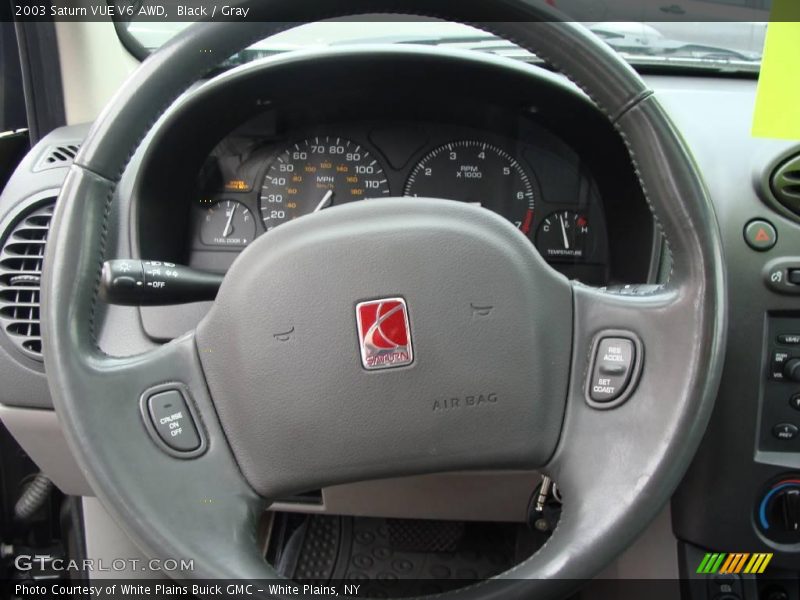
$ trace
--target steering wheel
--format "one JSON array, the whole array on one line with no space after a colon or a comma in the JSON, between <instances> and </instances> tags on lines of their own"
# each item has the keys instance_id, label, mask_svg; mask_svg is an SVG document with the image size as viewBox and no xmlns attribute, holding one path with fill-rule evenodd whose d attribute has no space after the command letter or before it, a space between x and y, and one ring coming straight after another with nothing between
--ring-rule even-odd
<instances>
[{"instance_id":1,"label":"steering wheel","mask_svg":"<svg viewBox=\"0 0 800 600\"><path fill-rule=\"evenodd\" d=\"M251 0L242 3L256 18L248 23L197 23L142 62L95 123L62 187L47 249L42 308L46 368L54 402L73 449L99 498L132 538L153 558L194 558L194 569L181 577L258 580L278 577L257 548L256 522L271 499L294 492L359 480L468 469L538 468L556 480L564 495L563 514L553 536L537 553L501 576L503 597L557 597L594 575L631 543L668 500L698 446L712 408L722 365L726 311L721 243L714 213L700 176L677 131L639 75L578 23L558 22L548 7L526 0L491 2L491 22L477 22L488 9L477 0L336 0L312 3ZM667 283L646 291L618 293L570 282L547 265L530 242L512 225L489 211L453 201L401 198L348 204L293 221L253 241L228 272L213 307L194 332L138 356L113 358L99 349L98 286L114 225L112 214L118 181L135 149L160 115L189 85L223 59L255 41L303 21L383 11L427 16L474 24L537 54L577 83L604 112L626 142L643 189L670 247L673 267ZM383 369L373 369L360 357L359 303L402 298L410 340ZM588 397L597 340L611 336L631 339L640 373L627 398L604 405ZM166 392L196 425L198 442L183 453L152 442L152 399ZM451 594L484 598L497 594L497 588L479 583ZM452 410L437 410L437 401L449 399Z\"/></svg>"}]
</instances>

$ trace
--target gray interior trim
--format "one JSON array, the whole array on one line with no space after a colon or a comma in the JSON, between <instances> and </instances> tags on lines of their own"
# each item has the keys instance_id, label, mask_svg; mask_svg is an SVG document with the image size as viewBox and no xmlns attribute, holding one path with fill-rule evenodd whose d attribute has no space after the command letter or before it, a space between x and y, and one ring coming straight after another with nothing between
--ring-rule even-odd
<instances>
[{"instance_id":1,"label":"gray interior trim","mask_svg":"<svg viewBox=\"0 0 800 600\"><path fill-rule=\"evenodd\" d=\"M11 434L41 470L64 493L70 495L91 495L92 491L66 440L61 424L55 412L51 410L45 410L9 407L0 404L0 419Z\"/></svg>"},{"instance_id":2,"label":"gray interior trim","mask_svg":"<svg viewBox=\"0 0 800 600\"><path fill-rule=\"evenodd\" d=\"M284 502L274 502L269 510L293 512L400 518L511 522L527 522L530 496L540 481L540 473L533 471L487 472L447 473L361 482L329 487L322 490L323 503L319 505Z\"/></svg>"},{"instance_id":3,"label":"gray interior trim","mask_svg":"<svg viewBox=\"0 0 800 600\"><path fill-rule=\"evenodd\" d=\"M115 579L119 578L156 580L168 578L164 572L151 569L148 563L149 558L136 546L120 527L118 523L96 498L82 498L82 507L86 558L93 561L96 566L101 564L107 569L112 565L125 566L124 570L93 570L88 573L90 580ZM120 563L120 558L127 562Z\"/></svg>"},{"instance_id":4,"label":"gray interior trim","mask_svg":"<svg viewBox=\"0 0 800 600\"><path fill-rule=\"evenodd\" d=\"M677 556L677 541L672 531L670 506L666 506L636 541L612 563L598 575L597 580L639 580L644 579L667 580L676 580L679 575ZM581 600L595 600L594 589L590 582L581 592Z\"/></svg>"}]
</instances>

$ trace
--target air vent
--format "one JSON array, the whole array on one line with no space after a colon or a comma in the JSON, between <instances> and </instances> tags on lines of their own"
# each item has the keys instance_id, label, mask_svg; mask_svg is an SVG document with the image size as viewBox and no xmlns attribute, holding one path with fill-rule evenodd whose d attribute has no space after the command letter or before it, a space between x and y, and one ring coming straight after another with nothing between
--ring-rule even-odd
<instances>
[{"instance_id":1,"label":"air vent","mask_svg":"<svg viewBox=\"0 0 800 600\"><path fill-rule=\"evenodd\" d=\"M0 325L10 340L23 354L38 361L42 361L42 348L40 326L40 285L45 246L56 200L50 200L23 214L10 229L0 250Z\"/></svg>"},{"instance_id":2,"label":"air vent","mask_svg":"<svg viewBox=\"0 0 800 600\"><path fill-rule=\"evenodd\" d=\"M770 186L775 197L782 205L796 214L800 215L800 154L786 161L777 167L773 173L770 182Z\"/></svg>"},{"instance_id":3,"label":"air vent","mask_svg":"<svg viewBox=\"0 0 800 600\"><path fill-rule=\"evenodd\" d=\"M39 161L34 171L39 171L50 168L65 167L71 165L80 148L80 143L73 143L54 146L51 146Z\"/></svg>"}]
</instances>

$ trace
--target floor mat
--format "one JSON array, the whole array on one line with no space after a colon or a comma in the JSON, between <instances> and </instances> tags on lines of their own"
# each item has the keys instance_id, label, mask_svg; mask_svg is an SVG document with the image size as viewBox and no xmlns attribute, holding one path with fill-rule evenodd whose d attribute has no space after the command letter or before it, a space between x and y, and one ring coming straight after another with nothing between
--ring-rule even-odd
<instances>
[{"instance_id":1,"label":"floor mat","mask_svg":"<svg viewBox=\"0 0 800 600\"><path fill-rule=\"evenodd\" d=\"M369 518L359 518L317 515L308 518L305 524L294 531L287 545L287 551L281 559L281 570L284 575L296 581L322 584L332 581L360 583L364 586L360 592L371 597L406 596L437 593L496 575L516 564L516 525Z\"/></svg>"}]
</instances>

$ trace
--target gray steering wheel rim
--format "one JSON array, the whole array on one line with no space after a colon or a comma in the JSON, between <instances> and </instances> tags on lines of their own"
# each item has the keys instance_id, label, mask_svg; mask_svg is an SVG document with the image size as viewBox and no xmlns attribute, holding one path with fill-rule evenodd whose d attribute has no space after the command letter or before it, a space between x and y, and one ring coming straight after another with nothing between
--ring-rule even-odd
<instances>
[{"instance_id":1,"label":"gray steering wheel rim","mask_svg":"<svg viewBox=\"0 0 800 600\"><path fill-rule=\"evenodd\" d=\"M548 8L523 0L505 0L493 6L502 21L477 24L536 53L577 82L613 122L629 145L640 178L671 247L674 267L668 284L656 293L632 300L646 314L671 314L677 331L665 334L674 348L679 341L689 365L685 383L676 387L675 415L664 429L670 440L650 462L642 466L648 479L631 502L623 499L629 479L611 477L595 494L575 483L596 468L596 457L587 457L585 466L576 465L561 445L550 468L567 492L586 491L590 500L609 499L609 490L623 489L616 497L625 511L612 511L596 529L596 538L583 527L592 521L583 509L565 515L561 526L545 549L503 576L511 578L536 578L530 582L514 581L501 590L480 584L456 593L476 597L527 595L534 591L555 597L596 572L639 532L666 501L688 465L710 415L721 370L726 311L720 238L711 204L690 157L671 123L637 74L579 25L553 22ZM193 400L201 410L213 413L213 406L200 379L195 344L189 335L145 356L121 359L104 356L95 342L96 283L106 251L110 213L116 185L136 147L158 117L191 83L224 57L257 39L289 27L292 23L196 24L155 53L123 87L94 126L63 187L48 248L43 289L43 317L46 365L55 403L72 446L96 492L132 536L154 556L179 557L198 547L164 532L156 532L135 495L120 495L120 481L102 461L102 446L115 441L92 435L85 394L104 378L146 367L155 379L170 380L182 371L185 383L197 385ZM185 576L264 578L275 576L251 547L241 548L242 540L253 541L255 520L263 503L240 479L230 453L218 447L208 454L220 471L234 473L219 485L241 501L210 517L208 531L237 540L226 556L197 556L196 571ZM479 11L477 3L440 0L377 4L355 0L328 3L316 18L386 10L468 21ZM631 300L574 285L575 318L585 326L576 329L573 358L587 355L589 341L576 336L593 332L616 312L628 318ZM563 439L591 434L591 412L579 402L572 389ZM267 3L243 2L262 19L296 10L288 0ZM216 422L206 421L209 438L225 439ZM586 365L577 359L572 369L577 381ZM170 357L170 365L158 374L159 356ZM210 47L216 51L206 54L195 50ZM570 562L558 557L569 550ZM579 528L587 536L582 540L576 537Z\"/></svg>"}]
</instances>

